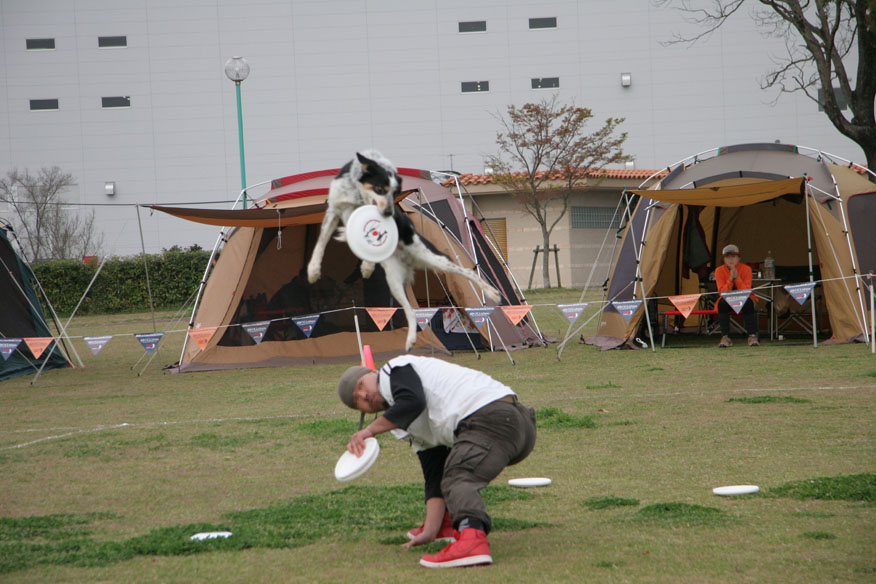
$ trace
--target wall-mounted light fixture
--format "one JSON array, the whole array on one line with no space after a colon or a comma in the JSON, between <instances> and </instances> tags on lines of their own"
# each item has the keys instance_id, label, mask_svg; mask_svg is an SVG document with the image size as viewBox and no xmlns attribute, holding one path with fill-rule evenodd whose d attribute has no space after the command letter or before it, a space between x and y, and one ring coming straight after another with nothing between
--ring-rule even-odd
<instances>
[{"instance_id":1,"label":"wall-mounted light fixture","mask_svg":"<svg viewBox=\"0 0 876 584\"><path fill-rule=\"evenodd\" d=\"M632 82L631 72L625 72L621 74L620 78L621 82L621 86L624 87L630 87Z\"/></svg>"},{"instance_id":2,"label":"wall-mounted light fixture","mask_svg":"<svg viewBox=\"0 0 876 584\"><path fill-rule=\"evenodd\" d=\"M107 181L106 183L105 181L105 195L108 196L115 196L116 193L115 188L115 182L111 181Z\"/></svg>"}]
</instances>

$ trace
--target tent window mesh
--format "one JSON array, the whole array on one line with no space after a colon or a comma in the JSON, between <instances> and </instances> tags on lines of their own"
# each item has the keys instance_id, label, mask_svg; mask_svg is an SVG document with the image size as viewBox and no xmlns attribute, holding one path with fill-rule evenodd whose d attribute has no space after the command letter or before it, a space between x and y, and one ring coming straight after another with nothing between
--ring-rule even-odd
<instances>
[{"instance_id":1,"label":"tent window mesh","mask_svg":"<svg viewBox=\"0 0 876 584\"><path fill-rule=\"evenodd\" d=\"M614 208L608 207L595 207L573 206L571 209L571 228L578 228L606 229L611 228L615 229L619 227Z\"/></svg>"},{"instance_id":2,"label":"tent window mesh","mask_svg":"<svg viewBox=\"0 0 876 584\"><path fill-rule=\"evenodd\" d=\"M98 39L98 46L101 48L116 48L127 47L127 36L99 36Z\"/></svg>"}]
</instances>

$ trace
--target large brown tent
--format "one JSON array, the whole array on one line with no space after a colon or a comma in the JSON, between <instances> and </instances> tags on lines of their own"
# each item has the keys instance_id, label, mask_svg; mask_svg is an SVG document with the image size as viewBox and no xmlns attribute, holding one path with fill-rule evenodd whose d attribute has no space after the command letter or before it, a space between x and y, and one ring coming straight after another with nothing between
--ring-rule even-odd
<instances>
[{"instance_id":1,"label":"large brown tent","mask_svg":"<svg viewBox=\"0 0 876 584\"><path fill-rule=\"evenodd\" d=\"M215 225L234 226L210 271L190 327L196 328L218 327L202 345L187 341L177 370L183 371L310 364L316 362L349 362L358 359L357 321L363 344L370 345L378 360L402 353L407 329L403 313L399 309L381 332L365 308L395 306L380 266L368 280L360 277L359 261L344 243L332 241L326 249L321 278L314 284L307 283L306 268L325 210L329 184L339 170L332 169L290 176L273 181L271 190L246 210L206 210L154 207L184 219ZM503 262L497 257L475 219L468 217L462 205L426 171L401 168L400 172L407 197L397 203L412 217L418 230L454 261L468 268L474 267L503 293L503 304L521 304ZM511 349L539 342L531 317L514 326L499 309L493 312L488 324L476 333L446 333L441 323L445 315L439 309L430 326L419 332L414 352L467 348ZM413 307L483 306L481 293L462 277L418 272L408 294ZM242 325L260 322L270 324L257 344ZM302 332L293 319L319 314L309 336Z\"/></svg>"},{"instance_id":2,"label":"large brown tent","mask_svg":"<svg viewBox=\"0 0 876 584\"><path fill-rule=\"evenodd\" d=\"M646 311L656 327L656 313L674 308L666 297L707 292L708 274L720 264L720 249L732 242L742 249L743 262L761 263L770 254L776 262L776 276L785 284L818 281L817 328L829 328L834 343L867 339L867 315L860 275L876 268L876 248L873 244L873 227L876 222L876 185L867 179L867 170L822 152L786 144L743 144L698 154L667 169L668 173L645 190L628 191L635 203L617 250L606 287L606 306L596 335L584 341L607 348L630 346L644 323ZM610 302L643 298L657 300L643 303L627 322Z\"/></svg>"}]
</instances>

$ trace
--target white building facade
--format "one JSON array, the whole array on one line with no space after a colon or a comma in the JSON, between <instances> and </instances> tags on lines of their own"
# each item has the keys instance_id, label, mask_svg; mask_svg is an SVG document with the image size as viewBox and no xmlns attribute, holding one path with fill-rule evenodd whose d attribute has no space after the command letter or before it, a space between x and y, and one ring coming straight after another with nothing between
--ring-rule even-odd
<instances>
[{"instance_id":1,"label":"white building facade","mask_svg":"<svg viewBox=\"0 0 876 584\"><path fill-rule=\"evenodd\" d=\"M760 80L785 49L781 41L762 37L748 14L738 14L709 38L690 46L663 46L675 32L696 33L679 12L637 0L0 0L0 85L0 171L58 166L74 175L77 185L66 198L95 213L104 237L104 253L127 255L141 251L135 203L180 203L235 200L241 188L235 89L222 70L228 57L244 56L252 69L241 88L248 185L302 172L339 167L359 149L376 147L399 166L483 173L485 156L495 153L496 119L509 105L538 101L552 94L594 110L593 131L608 117L625 117L626 152L635 156L637 168L662 168L691 154L724 144L779 141L818 148L860 162L861 149L836 131L815 103L801 94L782 95L760 88ZM211 247L218 230L141 211L146 251L151 253L173 245Z\"/></svg>"}]
</instances>

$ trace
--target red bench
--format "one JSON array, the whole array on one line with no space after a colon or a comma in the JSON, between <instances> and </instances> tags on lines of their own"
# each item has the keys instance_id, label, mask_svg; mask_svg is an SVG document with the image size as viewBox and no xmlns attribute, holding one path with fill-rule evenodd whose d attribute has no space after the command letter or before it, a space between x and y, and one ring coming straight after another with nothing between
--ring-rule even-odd
<instances>
[{"instance_id":1,"label":"red bench","mask_svg":"<svg viewBox=\"0 0 876 584\"><path fill-rule=\"evenodd\" d=\"M683 316L680 310L671 310L660 313L663 318L663 332L661 344L661 347L665 347L666 333L668 326L668 320L669 316ZM694 309L696 310L691 310L690 315L694 315L702 317L705 316L715 316L718 314L717 309ZM697 329L701 329L701 321Z\"/></svg>"}]
</instances>

